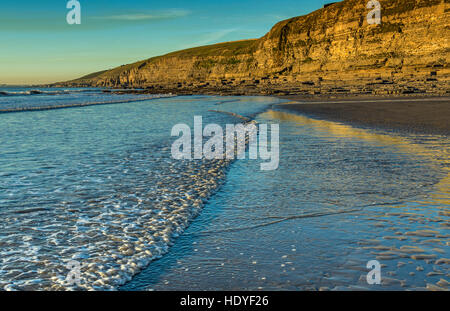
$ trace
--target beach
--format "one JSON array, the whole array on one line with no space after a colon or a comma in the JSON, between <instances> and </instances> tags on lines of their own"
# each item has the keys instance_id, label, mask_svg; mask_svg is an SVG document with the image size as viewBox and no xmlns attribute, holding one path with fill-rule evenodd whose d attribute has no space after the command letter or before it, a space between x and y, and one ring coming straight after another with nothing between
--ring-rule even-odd
<instances>
[{"instance_id":1,"label":"beach","mask_svg":"<svg viewBox=\"0 0 450 311\"><path fill-rule=\"evenodd\" d=\"M202 212L173 246L167 255L155 261L132 280L119 289L126 290L281 290L448 290L447 276L449 272L448 217L449 206L448 155L448 139L438 135L396 134L381 130L359 128L335 122L310 118L293 113L270 109L256 117L257 122L278 122L282 133L280 144L281 151L280 167L277 171L266 173L259 171L256 164L249 160L239 160L232 165L223 186L207 203ZM382 266L382 283L378 286L369 285L366 280L366 263L371 260L378 260Z\"/></svg>"},{"instance_id":2,"label":"beach","mask_svg":"<svg viewBox=\"0 0 450 311\"><path fill-rule=\"evenodd\" d=\"M98 89L61 89L33 91L25 88L3 90L9 94L0 98L1 105L16 112L0 114L0 140L2 147L0 164L0 213L4 219L1 225L0 289L9 290L348 290L397 290L448 289L449 259L449 137L436 132L396 131L356 119L386 99L345 103L359 108L350 121L292 110L305 104L292 104L293 98L283 99L264 96L184 96L143 98L143 94L114 94ZM278 124L280 131L279 169L263 172L260 168L261 160L250 160L249 156L239 160L176 160L171 155L171 127L181 122L193 126L194 116L203 116L204 124L214 123L223 126L251 120L260 124ZM382 284L377 288L366 282L366 263L377 259L382 265ZM81 287L66 284L68 261L78 261L81 266ZM319 99L304 106L318 107L329 105L338 108L343 103L325 104ZM429 104L444 110L445 101L431 100ZM378 115L394 118L389 106ZM413 112L402 123L414 123ZM438 113L425 120L432 120L438 120ZM394 101L393 107L406 103Z\"/></svg>"},{"instance_id":3,"label":"beach","mask_svg":"<svg viewBox=\"0 0 450 311\"><path fill-rule=\"evenodd\" d=\"M290 103L279 105L280 108L299 113L316 118L347 123L368 128L372 127L404 132L450 135L450 97L363 97L365 96L354 97L314 98L294 95L292 96L282 96L279 98L290 100Z\"/></svg>"},{"instance_id":4,"label":"beach","mask_svg":"<svg viewBox=\"0 0 450 311\"><path fill-rule=\"evenodd\" d=\"M3 2L0 32L5 43L0 55L0 291L109 291L119 298L127 291L144 292L145 299L171 309L281 309L278 303L300 304L306 291L450 291L450 0L220 1L147 2L67 0L65 8L50 1L25 1L26 6Z\"/></svg>"}]
</instances>

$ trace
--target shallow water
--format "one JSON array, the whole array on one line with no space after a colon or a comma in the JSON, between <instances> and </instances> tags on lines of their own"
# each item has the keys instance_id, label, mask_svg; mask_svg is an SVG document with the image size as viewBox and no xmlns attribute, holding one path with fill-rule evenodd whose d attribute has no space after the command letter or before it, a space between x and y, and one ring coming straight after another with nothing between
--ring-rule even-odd
<instances>
[{"instance_id":1,"label":"shallow water","mask_svg":"<svg viewBox=\"0 0 450 311\"><path fill-rule=\"evenodd\" d=\"M228 98L226 102L221 98L192 97L186 98L180 97L112 105L6 114L0 115L0 212L2 219L0 226L0 288L9 290L20 289L60 289L71 288L64 282L69 271L66 265L72 259L81 262L81 287L88 289L113 289L128 280L153 259L165 254L173 238L180 233L200 211L206 198L217 189L224 177L229 161L176 161L171 158L170 149L174 138L170 137L171 127L178 123L192 124L194 115L202 115L205 123L225 124L240 122L233 116L207 111L213 109L226 109L229 104L239 113L254 114L277 100L266 98ZM110 100L110 95L104 95L103 101Z\"/></svg>"},{"instance_id":2,"label":"shallow water","mask_svg":"<svg viewBox=\"0 0 450 311\"><path fill-rule=\"evenodd\" d=\"M241 160L234 163L220 192L213 196L201 214L177 241L167 256L153 263L132 281L121 288L125 290L386 290L448 289L450 256L449 243L449 138L439 136L400 136L388 133L355 129L350 126L307 118L280 111L270 111L257 116L258 122L280 122L280 169L272 172L261 172L253 161ZM381 263L382 285L367 285L367 262L375 259Z\"/></svg>"},{"instance_id":3,"label":"shallow water","mask_svg":"<svg viewBox=\"0 0 450 311\"><path fill-rule=\"evenodd\" d=\"M279 100L263 97L195 97L168 98L112 105L7 114L0 115L0 289L72 289L64 282L68 273L67 262L74 259L81 263L81 288L90 289L156 290L225 289L285 290L293 289L395 289L446 288L449 277L449 138L439 136L409 136L357 129L337 123L315 120L279 111L264 111ZM194 115L202 115L205 123L238 123L238 118L209 110L228 111L251 117L262 123L280 123L280 166L277 171L260 172L260 161L241 160L231 163L224 161L175 161L170 156L172 126L178 123L192 124ZM382 265L382 286L369 286L365 280L367 260L378 259ZM100 94L100 101L112 100L112 95Z\"/></svg>"}]
</instances>

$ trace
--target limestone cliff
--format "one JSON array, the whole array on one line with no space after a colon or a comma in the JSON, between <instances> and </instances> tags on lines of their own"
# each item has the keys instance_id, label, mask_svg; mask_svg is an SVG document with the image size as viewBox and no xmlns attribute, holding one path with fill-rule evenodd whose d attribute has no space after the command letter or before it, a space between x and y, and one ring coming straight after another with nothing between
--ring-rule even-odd
<instances>
[{"instance_id":1,"label":"limestone cliff","mask_svg":"<svg viewBox=\"0 0 450 311\"><path fill-rule=\"evenodd\" d=\"M404 92L415 89L414 83L420 82L445 93L449 90L450 22L450 0L381 0L381 25L369 25L366 18L369 11L366 7L368 0L346 0L328 6L306 15L278 22L265 36L259 39L223 43L180 51L97 73L72 81L66 82L65 85L84 85L118 87L143 87L158 90L194 90L219 88L224 89L243 88L269 92L295 91L322 92L326 90L364 92L370 90L370 86L378 83L387 85L394 84ZM353 85L353 90L345 89L345 85Z\"/></svg>"}]
</instances>

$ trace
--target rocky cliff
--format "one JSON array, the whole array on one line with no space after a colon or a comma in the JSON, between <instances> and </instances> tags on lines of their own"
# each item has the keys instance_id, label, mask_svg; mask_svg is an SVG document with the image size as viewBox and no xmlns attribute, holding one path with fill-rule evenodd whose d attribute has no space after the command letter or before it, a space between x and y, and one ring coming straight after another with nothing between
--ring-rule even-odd
<instances>
[{"instance_id":1,"label":"rocky cliff","mask_svg":"<svg viewBox=\"0 0 450 311\"><path fill-rule=\"evenodd\" d=\"M196 92L226 92L271 94L276 93L372 93L381 91L389 93L429 92L449 93L450 19L450 0L381 0L381 24L369 25L366 17L370 10L366 7L368 0L347 0L324 7L307 15L278 22L266 35L259 39L223 43L180 51L93 74L64 84L75 86L142 87L155 91Z\"/></svg>"}]
</instances>

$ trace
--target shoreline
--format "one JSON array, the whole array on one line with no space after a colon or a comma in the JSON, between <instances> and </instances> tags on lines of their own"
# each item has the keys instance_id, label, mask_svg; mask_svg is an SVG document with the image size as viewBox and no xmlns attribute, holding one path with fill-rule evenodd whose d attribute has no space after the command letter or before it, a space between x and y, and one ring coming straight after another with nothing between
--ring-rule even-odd
<instances>
[{"instance_id":1,"label":"shoreline","mask_svg":"<svg viewBox=\"0 0 450 311\"><path fill-rule=\"evenodd\" d=\"M276 109L280 109L314 118L344 123L365 128L378 128L392 131L419 134L430 134L450 136L450 96L445 94L431 93L399 94L392 94L388 95L380 94L294 94L287 95L279 94L266 94L259 92L220 92L216 90L197 92L187 92L171 90L179 96L193 96L197 95L216 96L267 96L290 101L275 105ZM109 92L121 94L132 93L153 93L148 90L106 90Z\"/></svg>"},{"instance_id":2,"label":"shoreline","mask_svg":"<svg viewBox=\"0 0 450 311\"><path fill-rule=\"evenodd\" d=\"M419 205L427 212L436 205L440 208L439 191L434 191L434 176L428 168L429 162L424 158L416 162L417 150L405 140L389 139L373 144L381 136L375 133L359 136L354 131L338 132L342 125L322 126L304 121L292 114L293 119L285 119L266 112L254 119L284 123L284 135L280 137L286 145L284 158L297 160L283 162L276 174L268 175L257 170L250 160L236 161L226 175L226 181L216 193L210 197L199 215L179 237L164 256L154 261L117 290L121 291L144 291L183 290L186 286L195 291L214 290L369 290L373 289L359 276L366 265L367 254L383 262L386 273L381 290L421 290L444 287L439 275L431 274L445 256L427 247L423 255L413 252L429 241L429 237L420 236L422 227L411 229L411 217L423 217L422 211L411 214L422 195L427 195ZM439 228L440 218L424 224L415 219L419 226L434 226L433 231ZM329 175L333 176L340 171L341 183L326 183ZM320 139L325 131L328 143ZM304 269L314 262L314 269ZM413 243L410 236L415 234L417 238ZM391 189L388 196L384 191L387 187ZM328 257L321 256L326 248ZM432 258L426 263L420 258ZM399 175L398 164L404 171ZM438 248L441 240L434 240ZM430 203L430 198L436 199L436 203ZM436 161L444 161L439 155ZM401 157L404 152L411 156ZM321 199L332 197L338 200ZM299 190L292 195L292 189ZM399 236L393 236L393 229ZM278 193L273 195L275 186Z\"/></svg>"},{"instance_id":3,"label":"shoreline","mask_svg":"<svg viewBox=\"0 0 450 311\"><path fill-rule=\"evenodd\" d=\"M289 102L276 105L275 108L304 115L313 118L345 123L362 127L379 128L387 130L419 134L450 135L450 97L446 96L429 96L425 97L419 96L404 97L378 96L363 96L323 98L318 97L314 98L306 98L303 96L276 96L281 99L292 100Z\"/></svg>"},{"instance_id":4,"label":"shoreline","mask_svg":"<svg viewBox=\"0 0 450 311\"><path fill-rule=\"evenodd\" d=\"M197 95L212 96L267 96L290 101L274 105L275 109L279 109L307 116L313 118L345 123L365 128L380 128L386 130L420 134L430 134L450 136L450 96L436 93L423 93L395 95L367 94L294 94L285 95L246 91L242 92L222 92L215 90L196 92L188 92L173 90L169 93L146 89L103 89L102 92L113 94L129 94L157 96L157 98L173 96L193 96ZM78 107L107 104L112 104L111 102L101 103L87 103L58 107L31 107L15 109L0 109L0 113L16 112ZM125 101L118 101L112 103L122 103ZM130 101L137 101L140 99L134 99Z\"/></svg>"}]
</instances>

